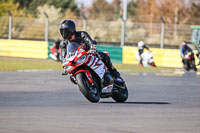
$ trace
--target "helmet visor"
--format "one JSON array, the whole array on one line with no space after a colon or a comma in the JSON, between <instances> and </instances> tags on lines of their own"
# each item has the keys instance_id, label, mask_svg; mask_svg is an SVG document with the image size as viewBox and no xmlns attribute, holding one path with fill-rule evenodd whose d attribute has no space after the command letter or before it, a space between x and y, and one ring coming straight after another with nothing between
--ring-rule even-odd
<instances>
[{"instance_id":1,"label":"helmet visor","mask_svg":"<svg viewBox=\"0 0 200 133\"><path fill-rule=\"evenodd\" d=\"M65 28L67 29L60 29L60 32L63 38L63 39L67 39L67 41L70 37L71 39L71 37L74 33L74 31L69 29L70 28Z\"/></svg>"}]
</instances>

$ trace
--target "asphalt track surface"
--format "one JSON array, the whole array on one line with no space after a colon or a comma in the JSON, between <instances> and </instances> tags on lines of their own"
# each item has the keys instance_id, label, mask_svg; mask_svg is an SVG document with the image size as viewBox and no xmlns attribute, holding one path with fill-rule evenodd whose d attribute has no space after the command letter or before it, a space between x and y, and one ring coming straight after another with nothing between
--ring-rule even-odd
<instances>
[{"instance_id":1,"label":"asphalt track surface","mask_svg":"<svg viewBox=\"0 0 200 133\"><path fill-rule=\"evenodd\" d=\"M200 76L193 72L189 72L185 74L178 75L146 73L122 72L122 75L125 80L129 90L129 97L126 103L115 103L111 98L107 99L103 99L98 103L90 103L83 97L77 86L71 83L68 76L61 76L61 71L27 71L23 72L0 72L0 133L200 133Z\"/></svg>"}]
</instances>

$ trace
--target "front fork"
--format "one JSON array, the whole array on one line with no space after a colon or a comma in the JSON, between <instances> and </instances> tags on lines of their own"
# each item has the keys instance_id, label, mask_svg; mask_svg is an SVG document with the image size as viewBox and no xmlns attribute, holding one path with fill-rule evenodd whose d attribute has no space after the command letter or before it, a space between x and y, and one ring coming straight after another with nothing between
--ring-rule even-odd
<instances>
[{"instance_id":1,"label":"front fork","mask_svg":"<svg viewBox=\"0 0 200 133\"><path fill-rule=\"evenodd\" d=\"M73 73L73 77L77 76L75 75L81 72L85 73L86 77L87 77L89 82L92 84L93 82L92 76L89 70L78 70L74 75Z\"/></svg>"},{"instance_id":2,"label":"front fork","mask_svg":"<svg viewBox=\"0 0 200 133\"><path fill-rule=\"evenodd\" d=\"M85 73L86 77L87 77L89 82L92 84L93 84L93 82L92 75L91 75L89 70L78 70L77 72L70 76L70 79L72 83L77 84L75 76L77 76L75 75L81 72ZM63 71L62 75L68 75L68 73L64 72Z\"/></svg>"}]
</instances>

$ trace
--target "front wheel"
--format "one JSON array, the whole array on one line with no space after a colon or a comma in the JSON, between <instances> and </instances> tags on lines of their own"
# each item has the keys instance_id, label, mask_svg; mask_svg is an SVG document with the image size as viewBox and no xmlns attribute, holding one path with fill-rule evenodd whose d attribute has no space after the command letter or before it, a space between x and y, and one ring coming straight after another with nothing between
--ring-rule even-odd
<instances>
[{"instance_id":1,"label":"front wheel","mask_svg":"<svg viewBox=\"0 0 200 133\"><path fill-rule=\"evenodd\" d=\"M100 100L100 96L99 89L97 82L94 80L93 79L93 84L91 84L85 74L86 73L78 73L76 76L77 83L79 87L80 90L85 97L86 98L91 102L95 103L99 101Z\"/></svg>"},{"instance_id":2,"label":"front wheel","mask_svg":"<svg viewBox=\"0 0 200 133\"><path fill-rule=\"evenodd\" d=\"M125 102L128 98L128 90L125 84L117 87L115 88L117 89L113 89L115 90L111 93L113 94L112 97L116 102Z\"/></svg>"}]
</instances>

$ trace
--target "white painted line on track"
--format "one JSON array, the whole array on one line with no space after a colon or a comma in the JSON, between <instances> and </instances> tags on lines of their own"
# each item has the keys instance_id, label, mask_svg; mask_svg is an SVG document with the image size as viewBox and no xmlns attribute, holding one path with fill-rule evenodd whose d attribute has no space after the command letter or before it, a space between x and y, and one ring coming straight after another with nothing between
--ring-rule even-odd
<instances>
[{"instance_id":1,"label":"white painted line on track","mask_svg":"<svg viewBox=\"0 0 200 133\"><path fill-rule=\"evenodd\" d=\"M169 73L155 73L156 76L183 76L179 74Z\"/></svg>"},{"instance_id":2,"label":"white painted line on track","mask_svg":"<svg viewBox=\"0 0 200 133\"><path fill-rule=\"evenodd\" d=\"M127 75L139 75L139 73L130 73Z\"/></svg>"},{"instance_id":3,"label":"white painted line on track","mask_svg":"<svg viewBox=\"0 0 200 133\"><path fill-rule=\"evenodd\" d=\"M183 75L184 73L184 71L175 71L174 74L179 75Z\"/></svg>"},{"instance_id":4,"label":"white painted line on track","mask_svg":"<svg viewBox=\"0 0 200 133\"><path fill-rule=\"evenodd\" d=\"M200 75L200 72L195 73L198 75Z\"/></svg>"},{"instance_id":5,"label":"white painted line on track","mask_svg":"<svg viewBox=\"0 0 200 133\"><path fill-rule=\"evenodd\" d=\"M17 72L32 72L45 71L54 71L51 69L44 70L34 69L27 69L25 70L17 70Z\"/></svg>"}]
</instances>

